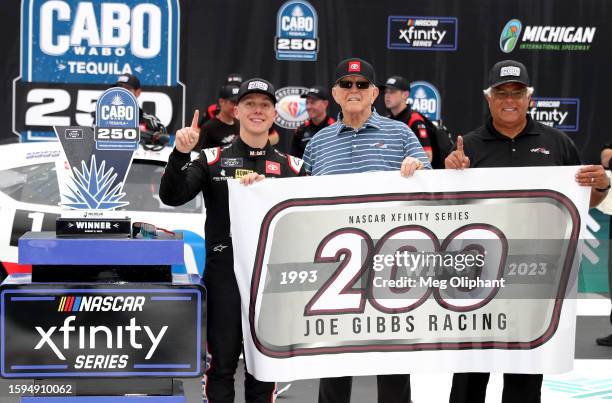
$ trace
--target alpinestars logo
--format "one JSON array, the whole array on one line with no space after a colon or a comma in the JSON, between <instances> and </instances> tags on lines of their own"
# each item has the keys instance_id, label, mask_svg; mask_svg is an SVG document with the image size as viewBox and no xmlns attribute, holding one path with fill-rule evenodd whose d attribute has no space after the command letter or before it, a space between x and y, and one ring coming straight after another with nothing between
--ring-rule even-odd
<instances>
[{"instance_id":1,"label":"alpinestars logo","mask_svg":"<svg viewBox=\"0 0 612 403\"><path fill-rule=\"evenodd\" d=\"M502 30L500 37L500 47L503 52L508 53L512 52L518 43L521 50L546 50L569 51L589 51L595 36L597 27L567 26L540 26L536 25L532 26L528 25L522 29L522 23L517 19L513 19L508 21ZM519 36L523 32L522 37Z\"/></svg>"}]
</instances>

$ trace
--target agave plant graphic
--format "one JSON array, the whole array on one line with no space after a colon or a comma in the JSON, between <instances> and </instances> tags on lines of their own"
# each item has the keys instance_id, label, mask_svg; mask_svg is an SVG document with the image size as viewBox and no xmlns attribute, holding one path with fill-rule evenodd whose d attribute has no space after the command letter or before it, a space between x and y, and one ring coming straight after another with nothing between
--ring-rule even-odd
<instances>
[{"instance_id":1,"label":"agave plant graphic","mask_svg":"<svg viewBox=\"0 0 612 403\"><path fill-rule=\"evenodd\" d=\"M108 210L126 206L129 202L120 200L126 195L122 190L122 185L121 181L111 188L117 177L117 174L112 166L108 171L104 160L98 168L95 155L93 155L88 168L85 161L81 161L81 172L75 166L73 169L72 186L68 185L71 195L64 195L71 201L62 205L76 209L87 209Z\"/></svg>"}]
</instances>

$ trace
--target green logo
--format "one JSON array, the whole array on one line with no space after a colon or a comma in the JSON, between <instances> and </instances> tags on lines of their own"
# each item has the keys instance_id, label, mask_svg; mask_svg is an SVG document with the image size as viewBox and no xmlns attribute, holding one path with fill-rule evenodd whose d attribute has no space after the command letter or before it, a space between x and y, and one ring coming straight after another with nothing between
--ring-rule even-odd
<instances>
[{"instance_id":1,"label":"green logo","mask_svg":"<svg viewBox=\"0 0 612 403\"><path fill-rule=\"evenodd\" d=\"M518 41L522 26L521 22L517 19L512 19L505 25L500 36L500 49L505 53L509 53L513 51Z\"/></svg>"}]
</instances>

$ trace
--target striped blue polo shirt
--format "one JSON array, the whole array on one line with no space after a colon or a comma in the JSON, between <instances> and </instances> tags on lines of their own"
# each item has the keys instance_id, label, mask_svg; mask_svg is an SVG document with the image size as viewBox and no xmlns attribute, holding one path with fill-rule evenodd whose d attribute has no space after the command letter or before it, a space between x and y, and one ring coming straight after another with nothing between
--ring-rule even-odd
<instances>
[{"instance_id":1,"label":"striped blue polo shirt","mask_svg":"<svg viewBox=\"0 0 612 403\"><path fill-rule=\"evenodd\" d=\"M405 123L389 119L381 116L374 110L362 127L356 130L351 127L344 125L340 116L337 122L320 130L311 140L306 147L303 158L305 165L306 171L312 175L322 175L355 173L377 171L399 170L405 157L410 156L420 159L423 163L425 168L431 169L430 163L420 143L415 135Z\"/></svg>"}]
</instances>

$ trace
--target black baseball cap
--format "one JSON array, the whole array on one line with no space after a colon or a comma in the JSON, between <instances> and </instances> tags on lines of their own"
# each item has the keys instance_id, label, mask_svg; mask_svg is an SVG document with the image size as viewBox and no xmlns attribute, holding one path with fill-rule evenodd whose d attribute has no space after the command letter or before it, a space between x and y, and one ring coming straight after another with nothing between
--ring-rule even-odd
<instances>
[{"instance_id":1,"label":"black baseball cap","mask_svg":"<svg viewBox=\"0 0 612 403\"><path fill-rule=\"evenodd\" d=\"M321 86L314 86L310 88L309 88L307 92L301 95L301 98L313 97L322 100L329 100L330 98L329 93L325 87Z\"/></svg>"},{"instance_id":2,"label":"black baseball cap","mask_svg":"<svg viewBox=\"0 0 612 403\"><path fill-rule=\"evenodd\" d=\"M231 84L238 85L238 86L242 83L243 79L241 74L237 73L231 73L227 75L225 84Z\"/></svg>"},{"instance_id":3,"label":"black baseball cap","mask_svg":"<svg viewBox=\"0 0 612 403\"><path fill-rule=\"evenodd\" d=\"M365 60L358 58L349 58L340 62L337 66L335 71L335 75L334 84L343 78L349 76L353 75L357 75L362 76L372 83L375 83L375 74L373 66Z\"/></svg>"},{"instance_id":4,"label":"black baseball cap","mask_svg":"<svg viewBox=\"0 0 612 403\"><path fill-rule=\"evenodd\" d=\"M399 90L404 91L410 91L410 84L408 80L401 76L395 75L388 78L387 79L384 85L381 86L381 88L390 88Z\"/></svg>"},{"instance_id":5,"label":"black baseball cap","mask_svg":"<svg viewBox=\"0 0 612 403\"><path fill-rule=\"evenodd\" d=\"M118 77L115 86L127 86L135 90L140 89L141 87L140 80L135 76L134 75L125 73L119 76Z\"/></svg>"},{"instance_id":6,"label":"black baseball cap","mask_svg":"<svg viewBox=\"0 0 612 403\"><path fill-rule=\"evenodd\" d=\"M488 82L488 87L496 87L503 84L514 82L522 84L528 87L530 86L530 79L525 65L520 62L512 60L505 60L497 63L493 66L489 73Z\"/></svg>"},{"instance_id":7,"label":"black baseball cap","mask_svg":"<svg viewBox=\"0 0 612 403\"><path fill-rule=\"evenodd\" d=\"M241 88L237 85L233 85L229 84L228 85L224 85L220 88L218 96L219 98L229 100L235 102L237 102L239 90Z\"/></svg>"},{"instance_id":8,"label":"black baseball cap","mask_svg":"<svg viewBox=\"0 0 612 403\"><path fill-rule=\"evenodd\" d=\"M245 96L252 93L258 93L266 95L270 98L273 104L276 104L275 89L271 83L261 78L253 78L241 83L239 91L237 101L238 103Z\"/></svg>"}]
</instances>

